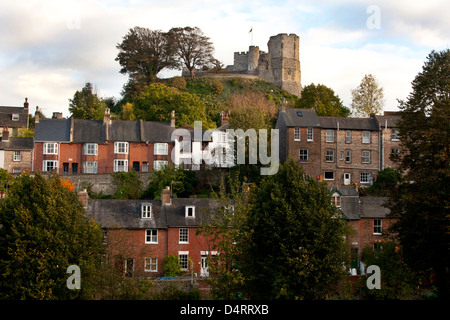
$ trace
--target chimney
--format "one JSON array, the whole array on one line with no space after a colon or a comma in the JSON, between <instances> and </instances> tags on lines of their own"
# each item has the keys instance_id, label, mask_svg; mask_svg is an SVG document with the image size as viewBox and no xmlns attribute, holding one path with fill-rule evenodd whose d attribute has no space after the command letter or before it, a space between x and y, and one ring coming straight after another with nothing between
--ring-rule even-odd
<instances>
[{"instance_id":1,"label":"chimney","mask_svg":"<svg viewBox=\"0 0 450 320\"><path fill-rule=\"evenodd\" d=\"M221 125L223 125L229 122L229 118L230 112L229 109L227 113L222 112L221 115Z\"/></svg>"},{"instance_id":2,"label":"chimney","mask_svg":"<svg viewBox=\"0 0 450 320\"><path fill-rule=\"evenodd\" d=\"M28 109L29 107L28 98L25 98L24 107L24 109Z\"/></svg>"},{"instance_id":3,"label":"chimney","mask_svg":"<svg viewBox=\"0 0 450 320\"><path fill-rule=\"evenodd\" d=\"M4 126L2 136L2 141L8 141L9 139L9 133L8 126Z\"/></svg>"},{"instance_id":4,"label":"chimney","mask_svg":"<svg viewBox=\"0 0 450 320\"><path fill-rule=\"evenodd\" d=\"M173 128L175 128L175 112L173 109L171 113L171 117L170 126Z\"/></svg>"},{"instance_id":5,"label":"chimney","mask_svg":"<svg viewBox=\"0 0 450 320\"><path fill-rule=\"evenodd\" d=\"M39 114L40 110L39 112L39 108L40 107L36 106L35 117L35 123L39 123Z\"/></svg>"},{"instance_id":6,"label":"chimney","mask_svg":"<svg viewBox=\"0 0 450 320\"><path fill-rule=\"evenodd\" d=\"M163 206L167 205L171 205L171 191L169 186L166 186L161 192L161 202Z\"/></svg>"},{"instance_id":7,"label":"chimney","mask_svg":"<svg viewBox=\"0 0 450 320\"><path fill-rule=\"evenodd\" d=\"M109 139L109 126L111 123L111 119L110 110L109 108L105 108L103 119L103 123L105 126L105 138L107 142Z\"/></svg>"},{"instance_id":8,"label":"chimney","mask_svg":"<svg viewBox=\"0 0 450 320\"><path fill-rule=\"evenodd\" d=\"M52 119L55 120L62 119L62 112L53 112L53 114Z\"/></svg>"},{"instance_id":9,"label":"chimney","mask_svg":"<svg viewBox=\"0 0 450 320\"><path fill-rule=\"evenodd\" d=\"M87 207L89 197L88 193L86 189L83 189L83 191L78 192L78 200L82 205L83 207Z\"/></svg>"}]
</instances>

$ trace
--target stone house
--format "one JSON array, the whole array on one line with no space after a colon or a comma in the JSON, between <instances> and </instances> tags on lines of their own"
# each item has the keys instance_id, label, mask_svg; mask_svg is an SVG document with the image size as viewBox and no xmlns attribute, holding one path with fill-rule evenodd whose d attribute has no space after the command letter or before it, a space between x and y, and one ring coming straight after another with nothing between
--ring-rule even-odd
<instances>
[{"instance_id":1,"label":"stone house","mask_svg":"<svg viewBox=\"0 0 450 320\"><path fill-rule=\"evenodd\" d=\"M16 137L19 133L20 129L28 129L29 125L29 105L28 100L26 97L24 102L23 107L18 107L0 106L0 138L3 134L3 129L8 126L9 132L9 137Z\"/></svg>"},{"instance_id":2,"label":"stone house","mask_svg":"<svg viewBox=\"0 0 450 320\"><path fill-rule=\"evenodd\" d=\"M28 172L32 171L33 167L33 138L23 137L10 137L10 129L7 127L3 127L2 138L0 141L0 168L7 170L8 173L17 173Z\"/></svg>"},{"instance_id":3,"label":"stone house","mask_svg":"<svg viewBox=\"0 0 450 320\"><path fill-rule=\"evenodd\" d=\"M318 180L325 180L331 186L338 186L354 184L370 186L376 177L377 172L387 167L395 167L389 157L392 152L399 152L400 144L396 122L399 118L399 114L387 113L383 116L373 115L369 118L326 117L317 115L314 109L282 108L277 119L276 127L279 131L280 140L279 142L280 162L284 162L290 157L302 164L304 173Z\"/></svg>"}]
</instances>

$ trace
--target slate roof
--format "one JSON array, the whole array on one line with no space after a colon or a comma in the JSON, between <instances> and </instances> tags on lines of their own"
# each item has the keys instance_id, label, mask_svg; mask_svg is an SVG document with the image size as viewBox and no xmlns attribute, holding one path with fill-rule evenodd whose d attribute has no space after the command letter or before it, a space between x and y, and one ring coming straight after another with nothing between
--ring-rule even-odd
<instances>
[{"instance_id":1,"label":"slate roof","mask_svg":"<svg viewBox=\"0 0 450 320\"><path fill-rule=\"evenodd\" d=\"M358 220L362 218L386 218L390 211L390 210L382 205L387 201L387 198L381 197L373 197L369 196L363 197L346 197L342 196L341 199L341 205L340 209L347 219L352 220Z\"/></svg>"},{"instance_id":2,"label":"slate roof","mask_svg":"<svg viewBox=\"0 0 450 320\"><path fill-rule=\"evenodd\" d=\"M70 133L71 119L42 119L37 123L35 125L35 141L39 142L46 141L61 142L70 141Z\"/></svg>"},{"instance_id":3,"label":"slate roof","mask_svg":"<svg viewBox=\"0 0 450 320\"><path fill-rule=\"evenodd\" d=\"M401 119L401 115L400 114L388 115L387 116L385 112L385 115L375 115L375 118L381 127L383 128L387 125L388 129L389 128L397 127L397 122Z\"/></svg>"},{"instance_id":4,"label":"slate roof","mask_svg":"<svg viewBox=\"0 0 450 320\"><path fill-rule=\"evenodd\" d=\"M0 106L0 126L7 126L13 128L25 128L27 127L28 119L28 108L18 107ZM17 120L12 120L12 114L18 114L20 118L16 121Z\"/></svg>"},{"instance_id":5,"label":"slate roof","mask_svg":"<svg viewBox=\"0 0 450 320\"><path fill-rule=\"evenodd\" d=\"M34 148L34 144L33 139L32 137L8 137L10 138L6 141L0 141L0 150L31 150Z\"/></svg>"},{"instance_id":6,"label":"slate roof","mask_svg":"<svg viewBox=\"0 0 450 320\"><path fill-rule=\"evenodd\" d=\"M280 112L280 116L282 116L284 120L286 127L320 127L319 117L316 114L315 109L287 108L285 111Z\"/></svg>"},{"instance_id":7,"label":"slate roof","mask_svg":"<svg viewBox=\"0 0 450 320\"><path fill-rule=\"evenodd\" d=\"M378 131L378 126L376 120L372 118L358 118L336 117L326 117L322 116L318 117L322 128L337 129L339 123L339 129L345 130L349 129L356 130L367 130Z\"/></svg>"},{"instance_id":8,"label":"slate roof","mask_svg":"<svg viewBox=\"0 0 450 320\"><path fill-rule=\"evenodd\" d=\"M94 120L74 119L73 142L86 143L104 143L106 138L105 133L105 126L102 120Z\"/></svg>"}]
</instances>

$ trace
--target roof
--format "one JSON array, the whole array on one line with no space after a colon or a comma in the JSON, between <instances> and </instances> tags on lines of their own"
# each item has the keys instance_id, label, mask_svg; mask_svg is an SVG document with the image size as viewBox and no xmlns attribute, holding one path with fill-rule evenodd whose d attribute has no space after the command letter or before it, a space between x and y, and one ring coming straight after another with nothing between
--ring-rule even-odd
<instances>
[{"instance_id":1,"label":"roof","mask_svg":"<svg viewBox=\"0 0 450 320\"><path fill-rule=\"evenodd\" d=\"M349 129L356 130L371 130L376 131L378 130L378 126L375 119L371 118L361 118L339 117L330 117L320 116L319 119L321 127L325 128L334 129L340 129L345 130Z\"/></svg>"},{"instance_id":2,"label":"roof","mask_svg":"<svg viewBox=\"0 0 450 320\"><path fill-rule=\"evenodd\" d=\"M385 115L375 115L375 119L376 119L379 125L379 126L383 128L387 126L388 128L397 127L397 122L401 119L401 115L400 114L386 115L386 112Z\"/></svg>"},{"instance_id":3,"label":"roof","mask_svg":"<svg viewBox=\"0 0 450 320\"><path fill-rule=\"evenodd\" d=\"M28 108L18 107L17 107L0 106L0 126L7 126L13 128L19 128L23 127L27 128L28 126ZM18 120L13 120L12 114L17 114L18 116Z\"/></svg>"},{"instance_id":4,"label":"roof","mask_svg":"<svg viewBox=\"0 0 450 320\"><path fill-rule=\"evenodd\" d=\"M386 218L390 211L389 209L383 206L386 202L388 198L380 197L373 197L369 196L363 197L351 197L341 196L341 205L340 209L347 219L352 220L358 220L364 218Z\"/></svg>"},{"instance_id":5,"label":"roof","mask_svg":"<svg viewBox=\"0 0 450 320\"><path fill-rule=\"evenodd\" d=\"M35 141L50 141L59 142L70 141L70 133L71 119L42 119L37 123L35 123Z\"/></svg>"},{"instance_id":6,"label":"roof","mask_svg":"<svg viewBox=\"0 0 450 320\"><path fill-rule=\"evenodd\" d=\"M139 229L155 228L162 229L170 227L192 227L200 225L203 221L207 220L213 210L219 206L218 200L207 198L172 198L172 204L168 205L162 206L160 200L122 200L100 199L89 199L86 212L92 215L93 219L103 228L116 228ZM152 206L152 218L141 218L141 208L143 204L148 204ZM185 212L187 206L195 206L195 217L191 218L187 218Z\"/></svg>"},{"instance_id":7,"label":"roof","mask_svg":"<svg viewBox=\"0 0 450 320\"><path fill-rule=\"evenodd\" d=\"M10 138L6 141L0 141L0 150L31 150L34 148L34 144L33 139L32 137L8 137Z\"/></svg>"},{"instance_id":8,"label":"roof","mask_svg":"<svg viewBox=\"0 0 450 320\"><path fill-rule=\"evenodd\" d=\"M320 127L319 117L317 115L314 109L289 108L286 108L286 110L280 112L280 116L283 117L286 127Z\"/></svg>"},{"instance_id":9,"label":"roof","mask_svg":"<svg viewBox=\"0 0 450 320\"><path fill-rule=\"evenodd\" d=\"M90 143L104 143L106 138L105 133L105 127L102 120L94 120L74 119L73 142Z\"/></svg>"}]
</instances>

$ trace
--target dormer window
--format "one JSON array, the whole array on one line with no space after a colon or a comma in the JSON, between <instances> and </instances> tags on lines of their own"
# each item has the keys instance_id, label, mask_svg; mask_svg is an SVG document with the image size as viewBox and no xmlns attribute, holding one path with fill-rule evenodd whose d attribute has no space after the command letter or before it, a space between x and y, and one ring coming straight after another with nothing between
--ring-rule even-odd
<instances>
[{"instance_id":1,"label":"dormer window","mask_svg":"<svg viewBox=\"0 0 450 320\"><path fill-rule=\"evenodd\" d=\"M12 121L18 121L19 119L19 114L15 113L13 113L12 116Z\"/></svg>"},{"instance_id":2,"label":"dormer window","mask_svg":"<svg viewBox=\"0 0 450 320\"><path fill-rule=\"evenodd\" d=\"M141 207L141 217L144 218L152 218L152 206L149 204L142 204Z\"/></svg>"},{"instance_id":3,"label":"dormer window","mask_svg":"<svg viewBox=\"0 0 450 320\"><path fill-rule=\"evenodd\" d=\"M340 206L341 208L341 195L340 197L339 193L336 192L332 194L331 200L331 204L339 208Z\"/></svg>"},{"instance_id":4,"label":"dormer window","mask_svg":"<svg viewBox=\"0 0 450 320\"><path fill-rule=\"evenodd\" d=\"M186 206L185 211L185 217L188 218L195 218L195 206Z\"/></svg>"}]
</instances>

